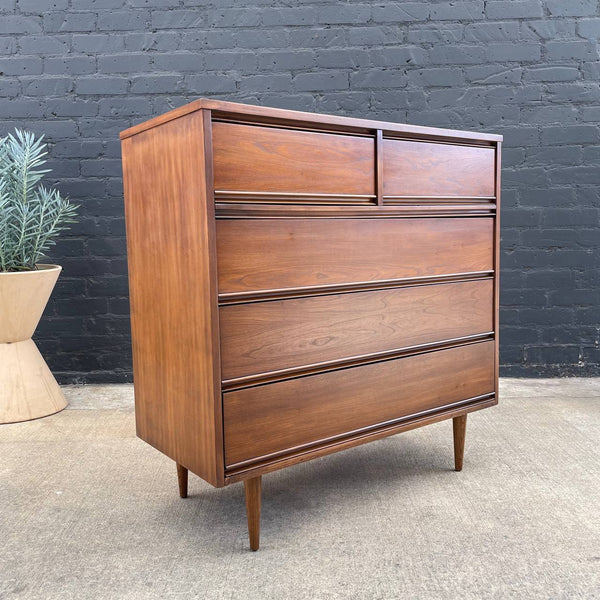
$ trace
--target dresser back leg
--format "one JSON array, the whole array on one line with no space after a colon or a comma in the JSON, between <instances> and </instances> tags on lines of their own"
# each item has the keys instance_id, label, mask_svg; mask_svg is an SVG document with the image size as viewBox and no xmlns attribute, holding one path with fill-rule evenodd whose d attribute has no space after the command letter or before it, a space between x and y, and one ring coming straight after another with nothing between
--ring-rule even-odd
<instances>
[{"instance_id":1,"label":"dresser back leg","mask_svg":"<svg viewBox=\"0 0 600 600\"><path fill-rule=\"evenodd\" d=\"M454 453L455 463L455 471L462 471L464 454L466 427L467 419L467 414L456 417L453 418Z\"/></svg>"},{"instance_id":2,"label":"dresser back leg","mask_svg":"<svg viewBox=\"0 0 600 600\"><path fill-rule=\"evenodd\" d=\"M182 466L181 464L177 463L177 473L178 477L179 493L181 498L186 498L188 493L188 469Z\"/></svg>"},{"instance_id":3,"label":"dresser back leg","mask_svg":"<svg viewBox=\"0 0 600 600\"><path fill-rule=\"evenodd\" d=\"M255 551L259 549L260 529L261 497L261 476L256 477L244 480L245 496L247 516L250 545L251 550Z\"/></svg>"}]
</instances>

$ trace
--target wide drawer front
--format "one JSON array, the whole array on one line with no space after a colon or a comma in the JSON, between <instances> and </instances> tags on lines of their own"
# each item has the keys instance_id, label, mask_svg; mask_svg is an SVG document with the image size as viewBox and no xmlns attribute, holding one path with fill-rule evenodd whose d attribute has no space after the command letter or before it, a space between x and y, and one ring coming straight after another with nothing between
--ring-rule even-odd
<instances>
[{"instance_id":1,"label":"wide drawer front","mask_svg":"<svg viewBox=\"0 0 600 600\"><path fill-rule=\"evenodd\" d=\"M374 142L372 138L282 129L222 122L214 122L213 131L214 184L217 198L226 195L228 191L241 192L254 196L264 191L266 201L272 193L297 195L296 200L302 200L303 194L310 200L327 200L317 197L321 194L348 195L347 201L358 201L369 202L375 195L375 165Z\"/></svg>"},{"instance_id":2,"label":"wide drawer front","mask_svg":"<svg viewBox=\"0 0 600 600\"><path fill-rule=\"evenodd\" d=\"M433 342L491 332L493 328L493 287L491 279L483 280L340 294L226 306L220 308L220 320L222 375L225 380L376 353L381 353Z\"/></svg>"},{"instance_id":3,"label":"wide drawer front","mask_svg":"<svg viewBox=\"0 0 600 600\"><path fill-rule=\"evenodd\" d=\"M416 197L495 197L495 149L485 147L474 147L446 144L384 139L383 144L383 196Z\"/></svg>"},{"instance_id":4,"label":"wide drawer front","mask_svg":"<svg viewBox=\"0 0 600 600\"><path fill-rule=\"evenodd\" d=\"M458 218L374 219L226 219L217 221L218 286L220 294L233 294L294 288L321 287L344 284L395 280L473 272L491 271L493 267L493 218L489 217Z\"/></svg>"},{"instance_id":5,"label":"wide drawer front","mask_svg":"<svg viewBox=\"0 0 600 600\"><path fill-rule=\"evenodd\" d=\"M289 451L360 430L478 396L494 392L494 341L487 341L459 347L264 385L223 394L224 418L225 461L228 468L240 463Z\"/></svg>"}]
</instances>

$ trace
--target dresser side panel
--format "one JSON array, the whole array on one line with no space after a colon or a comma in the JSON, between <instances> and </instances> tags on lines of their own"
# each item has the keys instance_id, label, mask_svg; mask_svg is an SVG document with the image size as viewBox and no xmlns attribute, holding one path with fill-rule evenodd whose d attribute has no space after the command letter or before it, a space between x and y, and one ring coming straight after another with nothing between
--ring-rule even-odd
<instances>
[{"instance_id":1,"label":"dresser side panel","mask_svg":"<svg viewBox=\"0 0 600 600\"><path fill-rule=\"evenodd\" d=\"M210 142L205 143L206 111L197 111L124 139L122 145L132 331L137 435L214 486L222 486L224 480L219 363L214 218L211 193L212 182Z\"/></svg>"}]
</instances>

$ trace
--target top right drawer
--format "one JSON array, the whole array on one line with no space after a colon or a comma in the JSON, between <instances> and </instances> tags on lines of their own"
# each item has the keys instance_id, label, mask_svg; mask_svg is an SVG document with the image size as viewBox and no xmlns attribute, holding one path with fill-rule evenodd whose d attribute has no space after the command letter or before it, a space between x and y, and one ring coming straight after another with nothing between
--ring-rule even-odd
<instances>
[{"instance_id":1,"label":"top right drawer","mask_svg":"<svg viewBox=\"0 0 600 600\"><path fill-rule=\"evenodd\" d=\"M495 197L495 149L491 147L482 147L390 139L383 139L383 195L393 202L395 198L491 198Z\"/></svg>"}]
</instances>

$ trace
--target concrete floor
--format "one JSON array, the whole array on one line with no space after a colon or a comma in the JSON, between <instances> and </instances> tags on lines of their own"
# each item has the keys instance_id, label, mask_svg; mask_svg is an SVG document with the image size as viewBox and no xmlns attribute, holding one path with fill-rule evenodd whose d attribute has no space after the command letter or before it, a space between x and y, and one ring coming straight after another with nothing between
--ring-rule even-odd
<instances>
[{"instance_id":1,"label":"concrete floor","mask_svg":"<svg viewBox=\"0 0 600 600\"><path fill-rule=\"evenodd\" d=\"M600 598L600 379L503 380L500 406L470 415L463 473L452 472L452 424L444 422L264 476L261 551L249 552L241 484L217 490L192 476L189 499L178 499L174 463L135 437L131 386L94 386L65 388L72 407L54 416L28 423L0 426L0 598L7 599L285 599L545 599Z\"/></svg>"}]
</instances>

